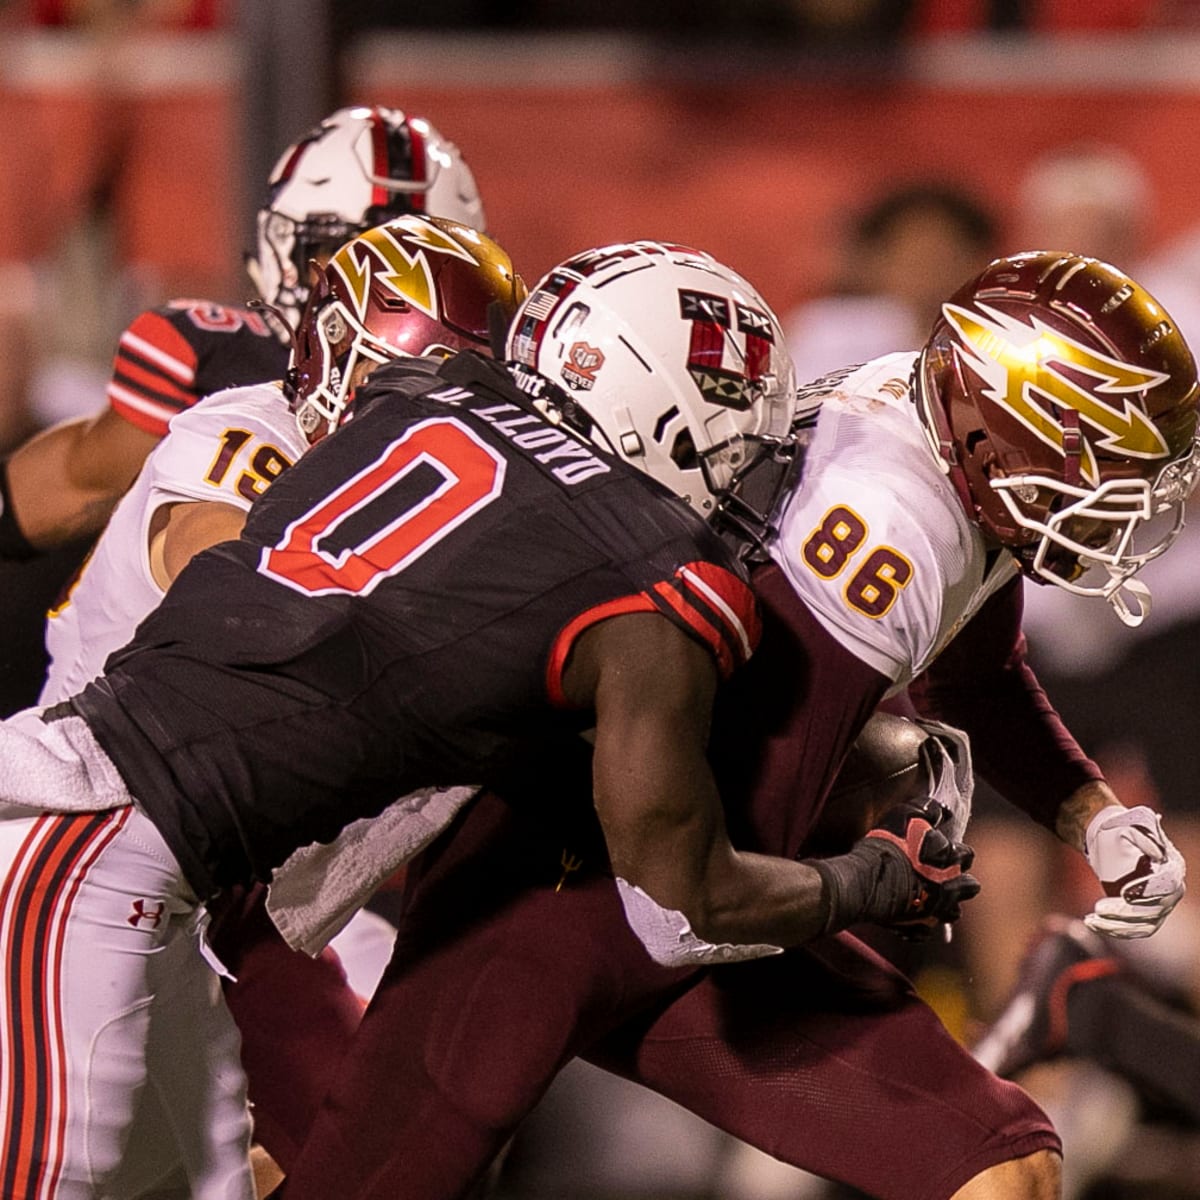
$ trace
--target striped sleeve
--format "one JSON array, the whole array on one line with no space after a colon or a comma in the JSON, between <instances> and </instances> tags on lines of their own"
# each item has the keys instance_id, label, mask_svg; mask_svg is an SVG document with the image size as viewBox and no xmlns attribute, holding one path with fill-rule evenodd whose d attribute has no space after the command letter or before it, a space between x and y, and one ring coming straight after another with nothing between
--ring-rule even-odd
<instances>
[{"instance_id":1,"label":"striped sleeve","mask_svg":"<svg viewBox=\"0 0 1200 1200\"><path fill-rule=\"evenodd\" d=\"M658 582L652 588L595 605L578 615L558 635L547 665L547 689L553 704L566 706L561 676L575 642L587 629L608 618L626 613L658 612L711 651L723 680L750 657L761 635L761 622L756 600L748 584L731 572L711 562L691 562L679 568L670 579Z\"/></svg>"},{"instance_id":2,"label":"striped sleeve","mask_svg":"<svg viewBox=\"0 0 1200 1200\"><path fill-rule=\"evenodd\" d=\"M711 562L697 561L681 566L670 580L660 581L649 593L657 608L708 648L716 660L723 679L750 658L761 634L761 623L755 598L748 584L731 572Z\"/></svg>"},{"instance_id":3,"label":"striped sleeve","mask_svg":"<svg viewBox=\"0 0 1200 1200\"><path fill-rule=\"evenodd\" d=\"M169 421L177 413L191 406L198 398L195 391L197 359L196 349L162 311L148 311L139 315L124 332L119 341L107 394L111 407L137 427L160 436L165 435Z\"/></svg>"}]
</instances>

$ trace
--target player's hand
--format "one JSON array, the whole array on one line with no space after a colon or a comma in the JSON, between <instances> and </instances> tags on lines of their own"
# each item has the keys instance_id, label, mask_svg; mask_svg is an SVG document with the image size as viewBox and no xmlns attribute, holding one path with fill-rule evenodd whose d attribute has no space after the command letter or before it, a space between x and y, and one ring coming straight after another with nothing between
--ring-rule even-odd
<instances>
[{"instance_id":1,"label":"player's hand","mask_svg":"<svg viewBox=\"0 0 1200 1200\"><path fill-rule=\"evenodd\" d=\"M864 840L887 843L900 855L909 874L909 894L905 910L890 924L903 932L922 935L940 924L956 921L961 916L961 905L980 891L979 882L969 872L975 852L965 842L953 840L949 833L949 811L935 800L929 800L907 803L890 810L867 834Z\"/></svg>"},{"instance_id":2,"label":"player's hand","mask_svg":"<svg viewBox=\"0 0 1200 1200\"><path fill-rule=\"evenodd\" d=\"M805 860L823 877L829 908L824 932L831 932L865 921L895 928L910 935L927 936L937 925L959 919L962 903L979 893L979 882L968 873L974 852L964 843L952 839L947 832L947 810L932 799L904 803L889 810L879 822L845 854L834 858Z\"/></svg>"},{"instance_id":3,"label":"player's hand","mask_svg":"<svg viewBox=\"0 0 1200 1200\"><path fill-rule=\"evenodd\" d=\"M1159 815L1145 805L1126 809L1112 805L1101 810L1091 821L1085 834L1085 855L1107 894L1083 920L1091 930L1116 938L1142 938L1155 933L1185 892L1185 860L1163 832Z\"/></svg>"}]
</instances>

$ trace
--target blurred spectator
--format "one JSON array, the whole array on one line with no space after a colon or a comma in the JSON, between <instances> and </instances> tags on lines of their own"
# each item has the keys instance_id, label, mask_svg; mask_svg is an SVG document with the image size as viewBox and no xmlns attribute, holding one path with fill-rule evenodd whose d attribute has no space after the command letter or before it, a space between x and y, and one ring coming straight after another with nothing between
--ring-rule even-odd
<instances>
[{"instance_id":1,"label":"blurred spectator","mask_svg":"<svg viewBox=\"0 0 1200 1200\"><path fill-rule=\"evenodd\" d=\"M1064 249L1096 257L1132 272L1139 260L1155 215L1151 182L1135 157L1119 146L1093 142L1081 142L1057 147L1034 161L1020 186L1015 241L1024 248Z\"/></svg>"},{"instance_id":2,"label":"blurred spectator","mask_svg":"<svg viewBox=\"0 0 1200 1200\"><path fill-rule=\"evenodd\" d=\"M34 25L57 27L72 27L127 24L174 29L212 29L220 23L231 0L17 0L7 7L13 18Z\"/></svg>"},{"instance_id":3,"label":"blurred spectator","mask_svg":"<svg viewBox=\"0 0 1200 1200\"><path fill-rule=\"evenodd\" d=\"M1170 0L1093 0L1086 4L1076 0L918 0L913 18L913 29L919 36L992 30L1064 33L1106 31L1131 31L1170 23L1175 10L1186 5Z\"/></svg>"},{"instance_id":4,"label":"blurred spectator","mask_svg":"<svg viewBox=\"0 0 1200 1200\"><path fill-rule=\"evenodd\" d=\"M0 6L4 53L0 58L0 120L7 132L4 169L0 174L0 335L6 348L0 420L0 454L40 426L101 408L115 338L133 314L169 293L235 299L241 296L233 222L237 164L235 50L220 26L231 14L231 0L13 0ZM44 676L43 617L79 563L86 547L75 545L29 563L6 563L0 571L0 609L8 623L0 660L0 712L31 703Z\"/></svg>"},{"instance_id":5,"label":"blurred spectator","mask_svg":"<svg viewBox=\"0 0 1200 1200\"><path fill-rule=\"evenodd\" d=\"M412 0L401 6L390 0L338 0L333 17L335 36L349 38L372 28L434 25L438 27L513 28L535 31L570 29L597 29L669 35L672 39L716 37L761 42L782 36L803 43L850 48L858 44L873 46L897 40L904 32L914 0L660 0L651 6L636 0L576 0L568 5L547 0L519 4L512 0L450 0L450 4L429 0Z\"/></svg>"},{"instance_id":6,"label":"blurred spectator","mask_svg":"<svg viewBox=\"0 0 1200 1200\"><path fill-rule=\"evenodd\" d=\"M811 301L795 310L784 322L799 380L813 380L828 371L890 352L910 349L923 343L938 314L940 302L984 266L996 251L996 224L991 214L973 197L957 188L935 182L914 182L884 194L859 215L847 235L841 277L830 294Z\"/></svg>"}]
</instances>

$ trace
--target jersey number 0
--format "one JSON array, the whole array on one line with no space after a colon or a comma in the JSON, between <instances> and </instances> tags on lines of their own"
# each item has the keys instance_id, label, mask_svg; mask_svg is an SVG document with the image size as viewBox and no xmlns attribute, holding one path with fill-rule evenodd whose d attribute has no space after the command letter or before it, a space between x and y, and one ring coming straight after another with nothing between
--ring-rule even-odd
<instances>
[{"instance_id":1,"label":"jersey number 0","mask_svg":"<svg viewBox=\"0 0 1200 1200\"><path fill-rule=\"evenodd\" d=\"M417 424L393 441L373 463L356 474L290 524L279 543L265 550L259 568L262 573L298 591L314 596L337 593L368 594L384 579L404 570L443 538L501 495L506 465L502 456L454 418L433 418ZM331 552L321 544L332 543L345 522L379 500L380 524L351 545ZM420 466L432 467L438 481L414 500L407 490L400 506L386 504L387 493Z\"/></svg>"}]
</instances>

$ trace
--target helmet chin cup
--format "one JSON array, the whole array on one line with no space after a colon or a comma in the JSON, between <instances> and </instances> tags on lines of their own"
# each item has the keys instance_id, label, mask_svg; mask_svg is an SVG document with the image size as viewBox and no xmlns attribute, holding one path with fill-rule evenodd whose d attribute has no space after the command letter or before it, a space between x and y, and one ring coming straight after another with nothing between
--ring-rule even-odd
<instances>
[{"instance_id":1,"label":"helmet chin cup","mask_svg":"<svg viewBox=\"0 0 1200 1200\"><path fill-rule=\"evenodd\" d=\"M1118 585L1106 598L1123 624L1129 627L1138 627L1150 613L1152 606L1152 598L1149 588L1141 581L1133 579L1124 579Z\"/></svg>"}]
</instances>

